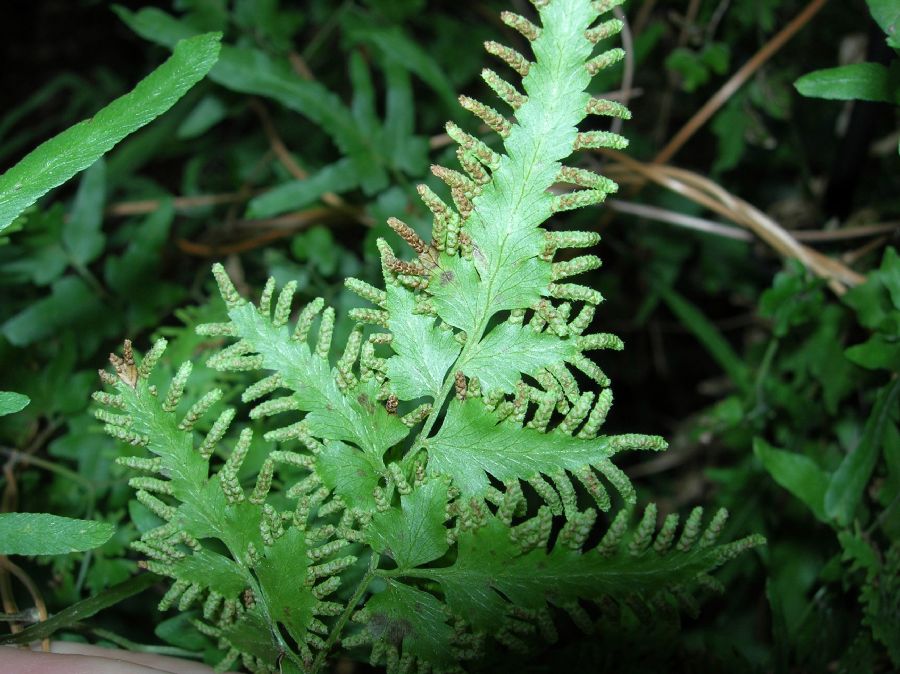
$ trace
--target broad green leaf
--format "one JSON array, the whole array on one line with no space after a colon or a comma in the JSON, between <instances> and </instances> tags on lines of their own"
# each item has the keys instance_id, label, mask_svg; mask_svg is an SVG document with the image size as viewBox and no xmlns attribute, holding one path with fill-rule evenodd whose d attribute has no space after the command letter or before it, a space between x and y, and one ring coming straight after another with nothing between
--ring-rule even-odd
<instances>
[{"instance_id":1,"label":"broad green leaf","mask_svg":"<svg viewBox=\"0 0 900 674\"><path fill-rule=\"evenodd\" d=\"M408 569L438 559L448 550L447 530L444 524L448 497L446 483L440 480L431 480L417 487L410 494L401 496L401 507L375 514L367 531L367 540L374 549L393 558L399 569Z\"/></svg>"},{"instance_id":2,"label":"broad green leaf","mask_svg":"<svg viewBox=\"0 0 900 674\"><path fill-rule=\"evenodd\" d=\"M846 455L831 479L825 498L825 507L828 517L834 519L841 526L847 526L852 521L877 461L888 426L896 423L898 394L900 394L900 379L896 379L879 391L871 414L866 423L862 437L856 447Z\"/></svg>"},{"instance_id":3,"label":"broad green leaf","mask_svg":"<svg viewBox=\"0 0 900 674\"><path fill-rule=\"evenodd\" d=\"M777 273L771 287L763 292L760 298L758 310L761 316L772 319L772 331L776 337L786 337L794 327L812 322L820 316L825 304L821 281L813 277L797 261L791 261L786 265L786 269Z\"/></svg>"},{"instance_id":4,"label":"broad green leaf","mask_svg":"<svg viewBox=\"0 0 900 674\"><path fill-rule=\"evenodd\" d=\"M386 307L390 315L388 326L393 336L391 346L395 354L387 360L387 372L393 392L402 400L412 400L425 396L437 397L447 372L461 351L461 345L455 341L452 333L437 326L434 317L413 313L414 297L411 292L397 285L388 285Z\"/></svg>"},{"instance_id":5,"label":"broad green leaf","mask_svg":"<svg viewBox=\"0 0 900 674\"><path fill-rule=\"evenodd\" d=\"M148 589L160 581L161 577L153 573L145 572L107 589L100 593L71 605L52 616L47 620L28 627L20 632L0 635L0 644L27 644L36 642L49 637L58 631L84 621L100 612Z\"/></svg>"},{"instance_id":6,"label":"broad green leaf","mask_svg":"<svg viewBox=\"0 0 900 674\"><path fill-rule=\"evenodd\" d=\"M429 292L432 296L435 307L440 317L449 324L469 334L473 334L483 321L483 316L487 313L486 298L483 293L481 279L477 270L468 262L457 256L448 256L442 253L437 267L433 272L429 281ZM535 288L534 292L539 295L541 288Z\"/></svg>"},{"instance_id":7,"label":"broad green leaf","mask_svg":"<svg viewBox=\"0 0 900 674\"><path fill-rule=\"evenodd\" d=\"M436 665L450 666L455 663L451 647L453 630L447 623L447 616L445 606L430 594L390 579L387 583L387 589L371 597L366 604L366 612L370 617L367 628L376 642L383 641L399 648L402 644L402 652L416 656Z\"/></svg>"},{"instance_id":8,"label":"broad green leaf","mask_svg":"<svg viewBox=\"0 0 900 674\"><path fill-rule=\"evenodd\" d=\"M798 453L776 449L760 438L754 438L753 451L766 470L776 482L808 506L819 521L828 523L829 519L825 512L825 496L831 476L820 468L813 459Z\"/></svg>"},{"instance_id":9,"label":"broad green leaf","mask_svg":"<svg viewBox=\"0 0 900 674\"><path fill-rule=\"evenodd\" d=\"M336 242L331 229L323 225L314 225L293 237L291 241L291 252L297 260L308 262L324 276L331 276L336 272L340 263L347 258L343 256L343 247Z\"/></svg>"},{"instance_id":10,"label":"broad green leaf","mask_svg":"<svg viewBox=\"0 0 900 674\"><path fill-rule=\"evenodd\" d=\"M313 203L327 192L341 193L354 188L359 184L359 178L354 163L346 158L324 167L303 180L296 180L280 185L250 201L248 206L247 215L251 218L265 218L303 208Z\"/></svg>"},{"instance_id":11,"label":"broad green leaf","mask_svg":"<svg viewBox=\"0 0 900 674\"><path fill-rule=\"evenodd\" d=\"M900 371L900 340L896 336L892 339L881 333L877 333L865 342L848 348L845 352L847 358L854 363L871 370L884 369L893 372Z\"/></svg>"},{"instance_id":12,"label":"broad green leaf","mask_svg":"<svg viewBox=\"0 0 900 674\"><path fill-rule=\"evenodd\" d=\"M894 247L890 246L885 249L878 274L881 282L890 295L894 308L900 311L900 255Z\"/></svg>"},{"instance_id":13,"label":"broad green leaf","mask_svg":"<svg viewBox=\"0 0 900 674\"><path fill-rule=\"evenodd\" d=\"M105 522L75 519L44 513L0 513L0 555L51 555L90 550L100 546L110 539L115 532L113 525Z\"/></svg>"},{"instance_id":14,"label":"broad green leaf","mask_svg":"<svg viewBox=\"0 0 900 674\"><path fill-rule=\"evenodd\" d=\"M567 360L580 352L572 339L561 339L548 332L537 333L531 327L516 325L506 322L495 327L479 342L477 346L459 367L468 376L477 378L486 391L500 390L511 393L523 374L534 376L538 371L555 363Z\"/></svg>"},{"instance_id":15,"label":"broad green leaf","mask_svg":"<svg viewBox=\"0 0 900 674\"><path fill-rule=\"evenodd\" d=\"M219 51L220 34L205 34L186 40L175 46L173 55L162 65L144 79L129 93L115 100L89 119L81 122L42 144L0 177L0 231L6 228L19 213L47 192L93 164L121 140L165 112L207 73L216 61Z\"/></svg>"},{"instance_id":16,"label":"broad green leaf","mask_svg":"<svg viewBox=\"0 0 900 674\"><path fill-rule=\"evenodd\" d=\"M678 293L669 287L659 283L656 288L666 304L686 328L692 332L706 349L709 354L729 376L737 387L746 390L749 385L750 378L746 365L719 331L703 314L699 309Z\"/></svg>"},{"instance_id":17,"label":"broad green leaf","mask_svg":"<svg viewBox=\"0 0 900 674\"><path fill-rule=\"evenodd\" d=\"M25 408L30 402L29 397L18 393L6 391L0 391L0 417L18 412Z\"/></svg>"},{"instance_id":18,"label":"broad green leaf","mask_svg":"<svg viewBox=\"0 0 900 674\"><path fill-rule=\"evenodd\" d=\"M889 45L896 49L900 49L900 5L894 0L867 0L869 10L875 20L887 36Z\"/></svg>"},{"instance_id":19,"label":"broad green leaf","mask_svg":"<svg viewBox=\"0 0 900 674\"><path fill-rule=\"evenodd\" d=\"M900 89L896 80L887 67L876 63L859 63L815 71L798 79L795 83L798 92L807 97L842 100L859 100L895 103L900 103Z\"/></svg>"},{"instance_id":20,"label":"broad green leaf","mask_svg":"<svg viewBox=\"0 0 900 674\"><path fill-rule=\"evenodd\" d=\"M851 562L855 568L867 570L874 570L878 568L879 564L878 556L875 549L860 534L855 534L848 530L838 532L838 539L843 549L842 560Z\"/></svg>"},{"instance_id":21,"label":"broad green leaf","mask_svg":"<svg viewBox=\"0 0 900 674\"><path fill-rule=\"evenodd\" d=\"M103 252L105 237L102 230L106 185L106 164L102 157L84 172L69 217L62 230L63 243L73 262L77 265L87 265Z\"/></svg>"},{"instance_id":22,"label":"broad green leaf","mask_svg":"<svg viewBox=\"0 0 900 674\"><path fill-rule=\"evenodd\" d=\"M480 400L472 398L463 402L452 400L439 432L424 443L428 451L430 472L452 476L453 483L466 497L483 495L489 486L488 474L502 482L533 477L539 474L598 465L615 453L606 438L581 439L556 432L545 433L507 423L498 424L492 414L487 411Z\"/></svg>"},{"instance_id":23,"label":"broad green leaf","mask_svg":"<svg viewBox=\"0 0 900 674\"><path fill-rule=\"evenodd\" d=\"M138 227L135 235L131 238L125 251L119 256L106 256L105 261L105 279L109 286L115 289L122 296L139 296L143 283L156 272L160 265L162 249L166 242L175 216L174 207L171 198L161 198L157 209L145 217Z\"/></svg>"}]
</instances>

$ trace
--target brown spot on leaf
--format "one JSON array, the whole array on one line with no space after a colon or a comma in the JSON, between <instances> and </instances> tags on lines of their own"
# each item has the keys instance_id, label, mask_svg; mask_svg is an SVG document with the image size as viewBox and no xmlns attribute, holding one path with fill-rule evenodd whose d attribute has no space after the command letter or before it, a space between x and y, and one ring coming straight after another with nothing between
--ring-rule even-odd
<instances>
[{"instance_id":1,"label":"brown spot on leaf","mask_svg":"<svg viewBox=\"0 0 900 674\"><path fill-rule=\"evenodd\" d=\"M374 413L374 406L371 400L367 394L362 393L357 397L357 401L369 414Z\"/></svg>"}]
</instances>

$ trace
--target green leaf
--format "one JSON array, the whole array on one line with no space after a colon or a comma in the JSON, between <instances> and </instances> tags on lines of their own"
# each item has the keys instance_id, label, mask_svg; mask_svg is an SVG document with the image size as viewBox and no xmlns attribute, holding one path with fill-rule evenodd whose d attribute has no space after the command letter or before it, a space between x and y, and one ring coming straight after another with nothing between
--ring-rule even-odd
<instances>
[{"instance_id":1,"label":"green leaf","mask_svg":"<svg viewBox=\"0 0 900 674\"><path fill-rule=\"evenodd\" d=\"M382 27L367 23L361 23L351 31L351 37L373 44L388 58L414 73L440 95L446 105L452 110L457 104L457 98L452 85L445 74L445 72L423 48L408 38L398 26Z\"/></svg>"},{"instance_id":2,"label":"green leaf","mask_svg":"<svg viewBox=\"0 0 900 674\"><path fill-rule=\"evenodd\" d=\"M68 221L64 225L62 232L63 243L73 262L77 265L83 266L94 260L103 252L105 237L102 231L103 211L105 200L106 176L106 165L102 157L86 170L81 180Z\"/></svg>"},{"instance_id":3,"label":"green leaf","mask_svg":"<svg viewBox=\"0 0 900 674\"><path fill-rule=\"evenodd\" d=\"M350 53L349 66L349 73L353 91L353 95L351 107L352 114L358 128L377 145L380 132L380 124L376 112L375 89L368 63L358 50Z\"/></svg>"},{"instance_id":4,"label":"green leaf","mask_svg":"<svg viewBox=\"0 0 900 674\"><path fill-rule=\"evenodd\" d=\"M225 596L236 596L253 581L250 574L230 558L204 548L196 551L175 562L172 566L172 574L178 578L205 588L209 588Z\"/></svg>"},{"instance_id":5,"label":"green leaf","mask_svg":"<svg viewBox=\"0 0 900 674\"><path fill-rule=\"evenodd\" d=\"M320 83L299 78L286 61L276 61L261 51L249 48L222 45L220 59L209 75L210 79L230 89L241 93L268 97L305 116L318 125L330 136L337 146L353 163L366 193L374 193L387 185L387 174L372 153L368 140L358 127L352 114L340 98ZM117 6L114 10L128 26L144 39L171 48L181 39L188 37L195 32L192 27L155 8L146 8L134 13Z\"/></svg>"},{"instance_id":6,"label":"green leaf","mask_svg":"<svg viewBox=\"0 0 900 674\"><path fill-rule=\"evenodd\" d=\"M888 44L896 49L900 49L900 7L895 0L867 0L869 10L875 20L888 37Z\"/></svg>"},{"instance_id":7,"label":"green leaf","mask_svg":"<svg viewBox=\"0 0 900 674\"><path fill-rule=\"evenodd\" d=\"M447 530L444 525L448 496L446 482L439 480L431 480L414 489L410 494L401 496L401 509L393 508L375 515L367 531L367 539L374 549L393 558L399 569L408 569L438 559L448 550Z\"/></svg>"},{"instance_id":8,"label":"green leaf","mask_svg":"<svg viewBox=\"0 0 900 674\"><path fill-rule=\"evenodd\" d=\"M654 287L660 294L665 303L687 329L695 335L710 355L728 375L737 387L745 391L749 388L750 377L746 365L719 331L703 314L700 310L677 292L662 284L658 284Z\"/></svg>"},{"instance_id":9,"label":"green leaf","mask_svg":"<svg viewBox=\"0 0 900 674\"><path fill-rule=\"evenodd\" d=\"M815 71L800 78L794 84L800 94L809 97L838 100L861 100L894 103L900 103L900 91L895 80L886 66L875 63L858 63Z\"/></svg>"},{"instance_id":10,"label":"green leaf","mask_svg":"<svg viewBox=\"0 0 900 674\"><path fill-rule=\"evenodd\" d=\"M15 346L27 346L35 342L53 335L58 330L80 324L85 324L96 318L103 309L103 305L80 278L73 276L66 276L53 283L51 295L32 304L26 309L6 321L0 328L4 336Z\"/></svg>"},{"instance_id":11,"label":"green leaf","mask_svg":"<svg viewBox=\"0 0 900 674\"><path fill-rule=\"evenodd\" d=\"M445 606L432 595L393 580L388 580L386 590L371 597L366 604L366 612L369 616L367 629L375 641L384 642L397 647L402 646L402 652L421 658L433 664L449 666L455 663L451 647L453 630L447 623L447 618Z\"/></svg>"},{"instance_id":12,"label":"green leaf","mask_svg":"<svg viewBox=\"0 0 900 674\"><path fill-rule=\"evenodd\" d=\"M517 122L503 141L506 156L502 157L490 181L472 201L474 209L464 223L473 245L472 261L442 253L428 287L438 314L446 322L466 332L469 339L479 340L493 315L506 309L531 308L545 295L550 294L551 263L541 258L546 244L545 232L540 227L554 212L554 200L548 190L558 179L561 161L572 154L577 132L576 127L586 116L587 88L592 79L584 64L591 55L593 44L581 39L578 26L589 27L594 17L591 5L586 3L560 5L551 3L542 12L543 27L540 39L532 43L536 61L521 83L528 98L515 113Z\"/></svg>"},{"instance_id":13,"label":"green leaf","mask_svg":"<svg viewBox=\"0 0 900 674\"><path fill-rule=\"evenodd\" d=\"M153 573L142 573L86 599L68 606L45 621L33 625L17 633L0 635L0 644L25 644L37 642L49 637L58 631L84 621L102 611L146 590L160 581L160 576Z\"/></svg>"},{"instance_id":14,"label":"green leaf","mask_svg":"<svg viewBox=\"0 0 900 674\"><path fill-rule=\"evenodd\" d=\"M777 483L808 506L819 521L828 523L829 519L825 511L825 497L831 476L820 468L813 459L798 453L776 449L760 438L755 438L753 442L753 451L766 470Z\"/></svg>"},{"instance_id":15,"label":"green leaf","mask_svg":"<svg viewBox=\"0 0 900 674\"><path fill-rule=\"evenodd\" d=\"M897 422L893 419L897 414L896 401L900 392L900 378L879 390L873 410L865 425L862 437L855 449L847 454L832 477L825 498L825 507L828 517L836 520L840 526L847 526L852 521L877 461L888 426Z\"/></svg>"},{"instance_id":16,"label":"green leaf","mask_svg":"<svg viewBox=\"0 0 900 674\"><path fill-rule=\"evenodd\" d=\"M170 198L161 198L157 209L145 217L138 226L134 235L130 237L126 250L119 256L106 256L105 261L105 279L109 286L115 289L122 296L132 296L136 298L141 295L142 284L159 269L161 261L161 252L168 238L175 214L174 204Z\"/></svg>"},{"instance_id":17,"label":"green leaf","mask_svg":"<svg viewBox=\"0 0 900 674\"><path fill-rule=\"evenodd\" d=\"M273 669L280 649L273 632L273 627L261 612L258 603L255 607L242 613L241 617L222 630L223 637L235 648L244 653L250 654L254 656L269 669Z\"/></svg>"},{"instance_id":18,"label":"green leaf","mask_svg":"<svg viewBox=\"0 0 900 674\"><path fill-rule=\"evenodd\" d=\"M698 547L687 552L673 551L661 556L651 548L640 554L620 553L606 557L595 550L579 551L557 544L549 552L541 546L524 553L511 539L509 529L491 515L486 525L460 533L456 562L448 567L418 569L407 574L439 582L452 612L477 628L494 631L507 614L509 604L533 610L543 609L548 602L564 605L576 599L598 600L605 597L624 599L630 596L649 600L656 593L680 586L687 587L700 575L718 566L724 558L721 546ZM741 544L748 545L759 544L756 538Z\"/></svg>"},{"instance_id":19,"label":"green leaf","mask_svg":"<svg viewBox=\"0 0 900 674\"><path fill-rule=\"evenodd\" d=\"M295 640L302 641L313 615L314 608L318 601L304 581L302 565L306 558L305 533L297 527L290 527L274 544L265 548L265 557L255 570L265 597L265 602L270 616L284 625ZM288 568L291 572L285 573Z\"/></svg>"},{"instance_id":20,"label":"green leaf","mask_svg":"<svg viewBox=\"0 0 900 674\"><path fill-rule=\"evenodd\" d=\"M387 300L386 307L389 313L388 326L393 336L391 346L395 354L387 360L387 372L393 392L402 400L413 400L423 396L437 398L449 367L454 363L462 348L455 340L452 333L437 326L433 317L413 313L415 296L409 291L395 284L387 286Z\"/></svg>"},{"instance_id":21,"label":"green leaf","mask_svg":"<svg viewBox=\"0 0 900 674\"><path fill-rule=\"evenodd\" d=\"M381 474L368 455L339 441L326 440L325 447L317 457L316 472L325 486L331 489L347 503L348 507L370 512L375 509L373 493L381 478Z\"/></svg>"},{"instance_id":22,"label":"green leaf","mask_svg":"<svg viewBox=\"0 0 900 674\"><path fill-rule=\"evenodd\" d=\"M296 180L277 186L271 190L251 200L248 205L247 216L251 218L265 218L306 207L314 202L327 192L343 193L357 186L360 180L354 163L348 159L342 159L317 171L304 180Z\"/></svg>"},{"instance_id":23,"label":"green leaf","mask_svg":"<svg viewBox=\"0 0 900 674\"><path fill-rule=\"evenodd\" d=\"M777 273L771 288L765 290L760 298L759 311L761 316L769 318L773 321L772 331L776 337L785 337L790 332L791 328L817 320L823 312L824 297L821 291L821 281L812 277L799 263L792 262L786 265L786 269Z\"/></svg>"},{"instance_id":24,"label":"green leaf","mask_svg":"<svg viewBox=\"0 0 900 674\"><path fill-rule=\"evenodd\" d=\"M29 397L19 393L4 391L0 391L0 417L18 412L25 408L30 402Z\"/></svg>"},{"instance_id":25,"label":"green leaf","mask_svg":"<svg viewBox=\"0 0 900 674\"><path fill-rule=\"evenodd\" d=\"M0 231L6 228L19 213L47 192L93 164L121 140L165 112L207 73L216 61L219 51L220 34L205 34L179 43L168 60L144 79L129 93L115 100L89 119L81 122L42 144L0 177Z\"/></svg>"},{"instance_id":26,"label":"green leaf","mask_svg":"<svg viewBox=\"0 0 900 674\"><path fill-rule=\"evenodd\" d=\"M854 363L871 370L884 369L893 372L900 370L900 338L890 338L881 333L877 333L865 342L848 348L845 352L847 358Z\"/></svg>"},{"instance_id":27,"label":"green leaf","mask_svg":"<svg viewBox=\"0 0 900 674\"><path fill-rule=\"evenodd\" d=\"M360 384L351 395L344 395L338 387L328 361L312 352L308 344L292 339L286 326L276 327L251 304L246 302L229 310L229 315L240 336L263 358L263 367L281 373L287 387L293 391L300 410L308 412L305 418L311 433L317 437L350 442L377 457L408 435L409 430L396 415L390 415L377 400L377 383L373 380Z\"/></svg>"},{"instance_id":28,"label":"green leaf","mask_svg":"<svg viewBox=\"0 0 900 674\"><path fill-rule=\"evenodd\" d=\"M184 141L201 135L224 119L228 113L224 102L219 98L213 95L208 95L201 99L179 126L175 136L179 139Z\"/></svg>"},{"instance_id":29,"label":"green leaf","mask_svg":"<svg viewBox=\"0 0 900 674\"><path fill-rule=\"evenodd\" d=\"M196 611L177 614L156 625L154 632L155 636L165 642L188 651L201 652L210 645L209 638L194 629L192 623L198 616Z\"/></svg>"},{"instance_id":30,"label":"green leaf","mask_svg":"<svg viewBox=\"0 0 900 674\"><path fill-rule=\"evenodd\" d=\"M458 366L468 377L477 377L485 391L501 390L510 394L523 374L533 376L544 368L575 356L579 351L574 340L559 338L549 332L536 332L529 326L520 326L505 322L492 329Z\"/></svg>"},{"instance_id":31,"label":"green leaf","mask_svg":"<svg viewBox=\"0 0 900 674\"><path fill-rule=\"evenodd\" d=\"M596 466L615 453L606 438L580 439L557 432L545 433L507 423L499 423L484 407L481 401L475 398L461 402L455 398L451 401L439 432L425 442L429 457L428 468L431 473L449 475L465 497L482 496L489 487L488 474L502 482L533 477L543 473L551 473L558 470L573 470L586 466Z\"/></svg>"},{"instance_id":32,"label":"green leaf","mask_svg":"<svg viewBox=\"0 0 900 674\"><path fill-rule=\"evenodd\" d=\"M385 106L385 116L382 131L382 152L390 158L393 166L412 175L421 175L427 166L429 147L427 138L414 135L415 123L414 95L409 75L404 66L389 58L385 58L384 71L387 90Z\"/></svg>"},{"instance_id":33,"label":"green leaf","mask_svg":"<svg viewBox=\"0 0 900 674\"><path fill-rule=\"evenodd\" d=\"M0 513L0 555L51 555L90 550L100 546L110 539L115 532L114 526L104 522L74 519L43 513Z\"/></svg>"},{"instance_id":34,"label":"green leaf","mask_svg":"<svg viewBox=\"0 0 900 674\"><path fill-rule=\"evenodd\" d=\"M666 68L675 72L680 76L682 89L687 92L692 92L707 82L710 75L709 70L697 53L692 50L681 47L673 50L668 56L665 61Z\"/></svg>"}]
</instances>

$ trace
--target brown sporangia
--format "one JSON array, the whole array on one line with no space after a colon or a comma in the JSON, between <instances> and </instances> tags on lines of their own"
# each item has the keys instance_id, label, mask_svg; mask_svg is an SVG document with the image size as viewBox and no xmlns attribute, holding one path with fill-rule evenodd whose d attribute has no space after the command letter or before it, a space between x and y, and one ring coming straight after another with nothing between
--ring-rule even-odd
<instances>
[{"instance_id":1,"label":"brown sporangia","mask_svg":"<svg viewBox=\"0 0 900 674\"><path fill-rule=\"evenodd\" d=\"M467 391L467 384L465 376L463 372L458 370L455 374L455 393L458 400L463 401L466 399Z\"/></svg>"},{"instance_id":2,"label":"brown sporangia","mask_svg":"<svg viewBox=\"0 0 900 674\"><path fill-rule=\"evenodd\" d=\"M385 260L385 264L391 271L412 276L427 276L427 271L421 264L409 262L398 259L395 257L390 257Z\"/></svg>"},{"instance_id":3,"label":"brown sporangia","mask_svg":"<svg viewBox=\"0 0 900 674\"><path fill-rule=\"evenodd\" d=\"M390 414L396 414L399 404L399 398L395 394L391 394L387 399L385 403L385 407L386 411Z\"/></svg>"},{"instance_id":4,"label":"brown sporangia","mask_svg":"<svg viewBox=\"0 0 900 674\"><path fill-rule=\"evenodd\" d=\"M134 358L131 341L127 339L124 341L123 354L122 358L113 353L110 353L109 360L113 367L116 374L120 380L132 388L135 388L138 380L138 372ZM101 378L104 378L101 373Z\"/></svg>"},{"instance_id":5,"label":"brown sporangia","mask_svg":"<svg viewBox=\"0 0 900 674\"><path fill-rule=\"evenodd\" d=\"M427 245L409 225L395 217L389 217L387 223L391 228L395 232L420 255L424 253L427 249Z\"/></svg>"}]
</instances>

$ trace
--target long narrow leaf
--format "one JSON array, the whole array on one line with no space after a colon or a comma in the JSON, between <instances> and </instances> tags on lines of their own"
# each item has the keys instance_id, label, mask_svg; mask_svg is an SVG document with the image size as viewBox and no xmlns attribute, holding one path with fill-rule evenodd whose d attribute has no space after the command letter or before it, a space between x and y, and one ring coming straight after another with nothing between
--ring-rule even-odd
<instances>
[{"instance_id":1,"label":"long narrow leaf","mask_svg":"<svg viewBox=\"0 0 900 674\"><path fill-rule=\"evenodd\" d=\"M0 645L9 644L23 644L39 641L92 616L105 609L115 605L128 598L142 592L159 581L160 577L152 573L143 573L116 585L94 596L69 606L46 621L38 623L18 633L4 635L0 636Z\"/></svg>"},{"instance_id":2,"label":"long narrow leaf","mask_svg":"<svg viewBox=\"0 0 900 674\"><path fill-rule=\"evenodd\" d=\"M167 61L144 79L129 93L115 100L90 118L77 124L42 144L0 177L0 232L4 229L25 209L50 190L58 186L91 165L124 138L165 112L210 70L218 58L220 34L208 33L181 42Z\"/></svg>"}]
</instances>

